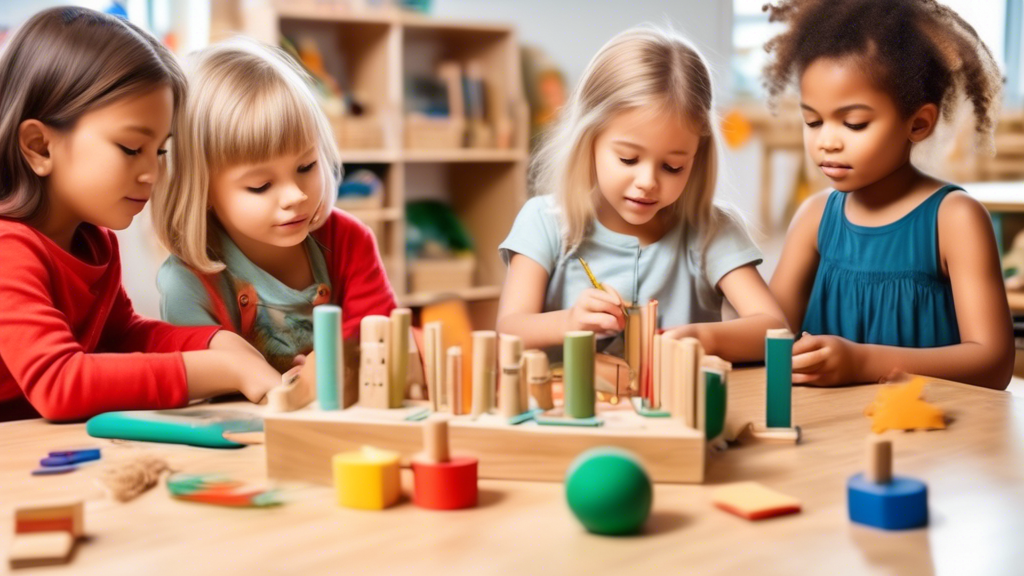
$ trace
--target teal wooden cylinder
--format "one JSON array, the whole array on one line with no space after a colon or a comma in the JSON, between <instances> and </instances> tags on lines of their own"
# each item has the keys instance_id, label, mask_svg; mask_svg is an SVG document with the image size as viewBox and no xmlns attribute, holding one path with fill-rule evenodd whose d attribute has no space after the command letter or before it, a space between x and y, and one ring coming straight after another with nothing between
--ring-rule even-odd
<instances>
[{"instance_id":1,"label":"teal wooden cylinder","mask_svg":"<svg viewBox=\"0 0 1024 576\"><path fill-rule=\"evenodd\" d=\"M566 416L574 418L592 418L595 414L596 395L595 390L595 334L591 331L573 331L566 334L564 341L563 355L564 371L564 409Z\"/></svg>"},{"instance_id":2,"label":"teal wooden cylinder","mask_svg":"<svg viewBox=\"0 0 1024 576\"><path fill-rule=\"evenodd\" d=\"M319 404L322 410L340 410L339 393L343 385L342 325L341 308L335 305L321 305L314 308L313 312L314 334L314 350L316 357L316 387Z\"/></svg>"},{"instance_id":3,"label":"teal wooden cylinder","mask_svg":"<svg viewBox=\"0 0 1024 576\"><path fill-rule=\"evenodd\" d=\"M768 330L766 340L766 373L767 379L766 388L766 426L788 428L792 426L791 414L792 376L792 352L794 341L794 335L786 329Z\"/></svg>"}]
</instances>

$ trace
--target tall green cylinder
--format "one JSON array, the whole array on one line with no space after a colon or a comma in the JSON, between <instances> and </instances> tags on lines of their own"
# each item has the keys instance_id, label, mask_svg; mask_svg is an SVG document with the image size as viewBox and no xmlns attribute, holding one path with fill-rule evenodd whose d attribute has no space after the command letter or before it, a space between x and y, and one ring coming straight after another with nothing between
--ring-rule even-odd
<instances>
[{"instance_id":1,"label":"tall green cylinder","mask_svg":"<svg viewBox=\"0 0 1024 576\"><path fill-rule=\"evenodd\" d=\"M316 359L316 385L318 401L322 410L339 410L339 392L343 386L344 376L342 346L342 325L341 308L335 305L321 305L315 307L313 311L314 337L314 348Z\"/></svg>"},{"instance_id":2,"label":"tall green cylinder","mask_svg":"<svg viewBox=\"0 0 1024 576\"><path fill-rule=\"evenodd\" d=\"M788 428L792 426L791 416L792 374L792 351L794 343L794 336L789 330L783 329L767 330L766 342L766 426Z\"/></svg>"},{"instance_id":3,"label":"tall green cylinder","mask_svg":"<svg viewBox=\"0 0 1024 576\"><path fill-rule=\"evenodd\" d=\"M573 331L566 334L564 341L563 355L564 371L564 410L566 415L573 418L594 418L596 401L595 386L595 334L591 331Z\"/></svg>"}]
</instances>

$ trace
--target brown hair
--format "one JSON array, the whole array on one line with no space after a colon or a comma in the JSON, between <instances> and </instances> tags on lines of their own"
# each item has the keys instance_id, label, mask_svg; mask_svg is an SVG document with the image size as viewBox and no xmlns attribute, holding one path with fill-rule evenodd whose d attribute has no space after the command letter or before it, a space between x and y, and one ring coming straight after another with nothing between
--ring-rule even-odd
<instances>
[{"instance_id":1,"label":"brown hair","mask_svg":"<svg viewBox=\"0 0 1024 576\"><path fill-rule=\"evenodd\" d=\"M788 28L764 45L771 58L764 71L764 83L772 102L818 58L857 58L880 89L888 93L904 116L908 117L925 104L935 104L948 120L955 109L954 96L961 93L972 103L978 137L986 147L991 147L991 137L1000 100L1002 79L991 53L973 28L954 11L934 0L784 0L763 6L773 22L788 23Z\"/></svg>"},{"instance_id":2,"label":"brown hair","mask_svg":"<svg viewBox=\"0 0 1024 576\"><path fill-rule=\"evenodd\" d=\"M0 217L23 219L36 217L46 209L43 180L30 169L19 148L19 127L24 120L34 119L60 130L70 130L84 113L163 84L171 87L176 111L185 94L185 78L172 53L148 33L126 20L79 7L59 7L37 13L14 33L0 55Z\"/></svg>"}]
</instances>

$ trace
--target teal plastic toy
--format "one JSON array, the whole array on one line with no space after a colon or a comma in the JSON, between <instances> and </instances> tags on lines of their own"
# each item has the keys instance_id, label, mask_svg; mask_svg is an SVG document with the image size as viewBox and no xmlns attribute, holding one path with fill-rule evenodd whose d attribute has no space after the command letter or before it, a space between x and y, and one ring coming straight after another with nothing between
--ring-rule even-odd
<instances>
[{"instance_id":1,"label":"teal plastic toy","mask_svg":"<svg viewBox=\"0 0 1024 576\"><path fill-rule=\"evenodd\" d=\"M204 409L183 410L131 411L103 413L87 420L86 432L93 437L172 443L215 448L241 448L245 445L225 439L223 433L228 432L251 432L263 430L263 419L257 415L239 411Z\"/></svg>"},{"instance_id":2,"label":"teal plastic toy","mask_svg":"<svg viewBox=\"0 0 1024 576\"><path fill-rule=\"evenodd\" d=\"M587 450L576 458L568 470L565 483L568 504L572 512L589 532L605 535L625 535L639 532L649 515L653 500L653 492L651 480L637 457L628 451L610 447L600 447Z\"/></svg>"}]
</instances>

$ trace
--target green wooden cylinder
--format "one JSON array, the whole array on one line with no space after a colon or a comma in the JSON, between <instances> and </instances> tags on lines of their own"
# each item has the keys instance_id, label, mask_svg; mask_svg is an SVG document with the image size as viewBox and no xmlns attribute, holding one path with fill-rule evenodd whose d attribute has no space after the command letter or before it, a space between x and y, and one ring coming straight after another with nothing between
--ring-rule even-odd
<instances>
[{"instance_id":1,"label":"green wooden cylinder","mask_svg":"<svg viewBox=\"0 0 1024 576\"><path fill-rule=\"evenodd\" d=\"M596 395L595 390L595 334L591 331L573 331L566 334L564 341L563 355L564 371L564 410L566 415L573 418L592 418L595 414Z\"/></svg>"},{"instance_id":2,"label":"green wooden cylinder","mask_svg":"<svg viewBox=\"0 0 1024 576\"><path fill-rule=\"evenodd\" d=\"M341 308L335 305L321 305L314 308L313 313L314 335L314 350L316 354L316 379L317 397L322 410L340 410L339 395L343 385L342 325Z\"/></svg>"}]
</instances>

